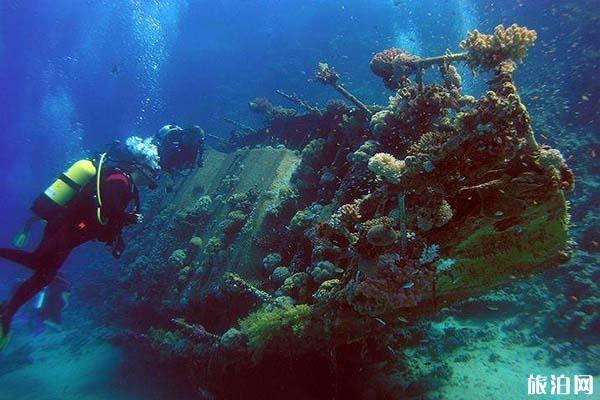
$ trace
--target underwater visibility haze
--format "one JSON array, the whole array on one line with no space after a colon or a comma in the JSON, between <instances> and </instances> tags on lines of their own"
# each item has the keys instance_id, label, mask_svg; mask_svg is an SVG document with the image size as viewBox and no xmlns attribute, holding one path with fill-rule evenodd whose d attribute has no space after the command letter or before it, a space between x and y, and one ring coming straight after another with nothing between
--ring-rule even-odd
<instances>
[{"instance_id":1,"label":"underwater visibility haze","mask_svg":"<svg viewBox=\"0 0 600 400\"><path fill-rule=\"evenodd\" d=\"M599 172L600 138L600 1L596 0L236 0L155 0L91 1L3 0L0 4L0 382L0 400L51 399L461 399L598 398L600 366Z\"/></svg>"}]
</instances>

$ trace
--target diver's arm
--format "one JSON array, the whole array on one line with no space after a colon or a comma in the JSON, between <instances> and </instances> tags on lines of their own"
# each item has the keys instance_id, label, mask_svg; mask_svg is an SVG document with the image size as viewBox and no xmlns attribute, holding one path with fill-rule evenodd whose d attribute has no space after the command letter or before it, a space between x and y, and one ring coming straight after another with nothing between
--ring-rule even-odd
<instances>
[{"instance_id":1,"label":"diver's arm","mask_svg":"<svg viewBox=\"0 0 600 400\"><path fill-rule=\"evenodd\" d=\"M137 219L133 216L134 214L126 212L129 201L129 188L127 184L120 180L109 180L104 183L102 196L103 200L102 209L103 213L108 220L108 224L120 225L124 226L130 224L135 223Z\"/></svg>"}]
</instances>

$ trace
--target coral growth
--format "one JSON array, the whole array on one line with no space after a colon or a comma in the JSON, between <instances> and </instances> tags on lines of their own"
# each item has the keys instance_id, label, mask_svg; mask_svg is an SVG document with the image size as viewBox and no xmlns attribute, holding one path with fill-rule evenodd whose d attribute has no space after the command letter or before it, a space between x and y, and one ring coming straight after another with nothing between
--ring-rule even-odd
<instances>
[{"instance_id":1,"label":"coral growth","mask_svg":"<svg viewBox=\"0 0 600 400\"><path fill-rule=\"evenodd\" d=\"M275 106L267 99L263 97L259 97L252 100L249 104L250 109L255 112L261 114L265 115L266 118L270 120L290 118L296 115L298 112L294 109L286 108L279 106Z\"/></svg>"},{"instance_id":2,"label":"coral growth","mask_svg":"<svg viewBox=\"0 0 600 400\"><path fill-rule=\"evenodd\" d=\"M414 74L417 70L417 66L416 62L420 59L403 50L396 48L389 48L374 55L370 62L370 68L375 74L383 79L386 86L391 90L396 90L399 88L398 81L404 79L408 76Z\"/></svg>"},{"instance_id":3,"label":"coral growth","mask_svg":"<svg viewBox=\"0 0 600 400\"><path fill-rule=\"evenodd\" d=\"M399 184L402 173L405 168L405 162L397 159L393 155L386 153L378 153L369 159L368 168L377 175L383 178L388 182L394 184Z\"/></svg>"},{"instance_id":4,"label":"coral growth","mask_svg":"<svg viewBox=\"0 0 600 400\"><path fill-rule=\"evenodd\" d=\"M514 25L508 28L497 27L494 36L473 32L460 44L467 52L422 58L391 48L375 55L370 68L395 92L386 105L368 107L353 98L354 110L337 101L322 109L305 106L306 114L280 113L266 98L252 100L251 108L267 115L266 127L248 135L243 145L284 143L294 150L269 147L237 151L228 158L239 163L219 164L217 182L205 192L215 197L190 195L159 214L154 229L161 232L160 240L141 242L135 250L152 256L131 256L121 283L132 288L127 299L162 325L150 334L178 357L187 358L206 369L205 382L212 372L221 378L233 363L244 373L297 356L313 361L317 355L337 366L339 352L348 351L360 358L374 348L392 348L398 344L392 332L399 325L446 305L564 261L569 255L569 218L565 192L574 188L573 174L559 151L536 143L529 115L512 76L535 39L535 32ZM460 74L452 63L465 62L474 71L491 70L487 90L478 99L464 94ZM340 76L328 64L318 66L317 79L353 99L339 82ZM571 318L593 329L598 319L577 314ZM438 65L436 82L426 82L423 70ZM187 318L172 333L172 314ZM252 174L244 173L241 163L257 163ZM203 325L209 341L194 340ZM177 349L188 349L191 342L194 352L182 355ZM268 357L264 365L255 354ZM285 97L301 105L296 96ZM269 157L269 163L261 164L262 157Z\"/></svg>"},{"instance_id":5,"label":"coral growth","mask_svg":"<svg viewBox=\"0 0 600 400\"><path fill-rule=\"evenodd\" d=\"M507 60L511 60L515 62L520 62L526 57L528 49L532 46L538 36L535 31L514 24L507 28L502 25L496 27L493 35L483 34L476 30L468 33L467 37L460 43L460 47L467 51L468 55L467 61L473 69L478 69L489 70L495 68L502 62Z\"/></svg>"},{"instance_id":6,"label":"coral growth","mask_svg":"<svg viewBox=\"0 0 600 400\"><path fill-rule=\"evenodd\" d=\"M301 305L281 307L271 310L261 309L249 315L245 318L239 321L240 332L248 339L249 346L253 350L258 350L262 349L270 342L276 340L288 341L291 336L301 336L309 320L311 313L311 307L302 303Z\"/></svg>"},{"instance_id":7,"label":"coral growth","mask_svg":"<svg viewBox=\"0 0 600 400\"><path fill-rule=\"evenodd\" d=\"M315 76L317 80L324 84L334 85L338 83L339 78L339 74L331 67L326 63L319 63L317 67L316 75Z\"/></svg>"}]
</instances>

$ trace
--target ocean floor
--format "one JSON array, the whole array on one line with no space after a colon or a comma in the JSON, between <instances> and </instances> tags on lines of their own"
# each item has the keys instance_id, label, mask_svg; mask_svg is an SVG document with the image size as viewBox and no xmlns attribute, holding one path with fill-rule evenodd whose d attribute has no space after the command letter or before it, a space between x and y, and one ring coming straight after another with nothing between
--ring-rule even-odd
<instances>
[{"instance_id":1,"label":"ocean floor","mask_svg":"<svg viewBox=\"0 0 600 400\"><path fill-rule=\"evenodd\" d=\"M582 353L572 342L543 336L540 322L553 317L566 318L554 312L553 303L546 300L561 295L540 284L543 278L528 282L521 282L440 310L423 326L414 328L421 332L411 347L397 346L405 350L398 353L411 379L394 372L386 380L389 384L406 387L407 382L415 382L414 389L405 391L412 399L443 400L480 399L493 400L538 398L543 399L599 399L600 375L594 375L594 396L574 395L571 381L571 395L527 395L529 375L539 375L548 377L547 393L551 391L551 374L567 376L597 374L600 367L595 348L591 353ZM170 376L168 368L161 368L155 354L124 354L114 343L120 332L96 325L89 316L84 315L87 306L76 301L64 313L64 331L59 332L49 329L37 335L33 335L22 313L14 322L12 341L4 353L0 354L0 400L97 400L157 400L189 398L189 393L183 393L185 377ZM527 296L521 295L523 288L527 288Z\"/></svg>"},{"instance_id":2,"label":"ocean floor","mask_svg":"<svg viewBox=\"0 0 600 400\"><path fill-rule=\"evenodd\" d=\"M48 330L36 336L32 335L23 321L18 321L14 328L14 337L7 350L0 359L0 400L61 400L70 399L93 400L132 400L165 399L165 388L154 387L148 384L148 374L139 367L124 366L124 354L109 342L110 332L96 329L90 325L58 332ZM412 366L437 382L423 382L434 387L424 398L431 399L480 399L484 393L486 400L538 398L595 398L580 394L576 396L527 396L527 379L530 374L547 376L549 382L551 374L570 376L586 374L585 367L579 363L557 367L553 366L544 344L533 346L515 341L515 336L529 336L523 331L505 331L506 321L496 324L492 321L471 320L452 315L431 324L430 334L423 346L407 349L404 354L413 360ZM462 342L451 351L436 355L434 339L437 335L450 332L456 332ZM471 332L481 332L480 337L472 337Z\"/></svg>"},{"instance_id":3,"label":"ocean floor","mask_svg":"<svg viewBox=\"0 0 600 400\"><path fill-rule=\"evenodd\" d=\"M593 397L583 394L573 395L573 376L590 374L583 363L562 363L559 367L551 357L553 344L541 342L533 346L525 338L532 336L528 329L522 329L506 331L505 327L510 324L510 319L497 322L465 319L455 316L451 316L431 324L431 336L424 341L431 341L422 348L417 347L406 350L405 355L414 360L413 367L429 378L424 380L424 384L434 389L427 392L426 399L442 399L465 400L478 399L495 400L537 398L544 399L553 399L600 398L596 389ZM435 343L431 343L437 336L453 331L460 344L450 351L442 352L436 357ZM571 379L571 395L550 395L552 373L557 376L563 374ZM547 376L547 395L527 395L529 374ZM597 386L599 376L595 376L594 380ZM481 334L471 335L474 331Z\"/></svg>"},{"instance_id":4,"label":"ocean floor","mask_svg":"<svg viewBox=\"0 0 600 400\"><path fill-rule=\"evenodd\" d=\"M20 321L13 327L13 339L0 359L0 400L59 400L70 399L93 400L107 399L118 400L132 400L153 398L151 389L142 388L138 380L122 368L124 357L120 350L113 346L103 336L102 332L95 332L92 326L76 327L59 332L47 330L35 336L27 332L28 328L24 322Z\"/></svg>"}]
</instances>

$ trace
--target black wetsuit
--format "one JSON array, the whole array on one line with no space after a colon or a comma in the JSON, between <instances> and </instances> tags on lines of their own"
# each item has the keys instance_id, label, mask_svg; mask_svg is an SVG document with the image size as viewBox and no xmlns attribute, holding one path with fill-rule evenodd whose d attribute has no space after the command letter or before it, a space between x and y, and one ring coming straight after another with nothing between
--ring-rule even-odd
<instances>
[{"instance_id":1,"label":"black wetsuit","mask_svg":"<svg viewBox=\"0 0 600 400\"><path fill-rule=\"evenodd\" d=\"M95 182L91 183L69 203L68 207L59 215L49 220L45 228L42 240L36 249L32 252L6 248L0 248L0 256L30 269L35 273L20 285L10 300L1 310L1 321L4 332L8 332L13 317L19 308L44 288L51 283L73 249L86 242L93 240L98 240L113 246L113 255L118 257L123 249L121 233L124 226L135 223L137 219L136 214L127 212L128 205L132 202L137 202L137 189L128 175L118 170L107 170L103 174L101 185L101 196L103 203L102 212L104 219L108 221L105 226L99 223L96 216L97 206L95 196Z\"/></svg>"},{"instance_id":2,"label":"black wetsuit","mask_svg":"<svg viewBox=\"0 0 600 400\"><path fill-rule=\"evenodd\" d=\"M158 145L158 152L160 159L160 167L167 172L174 172L179 170L192 169L197 166L201 168L203 164L204 138L204 132L197 126L184 129L173 129L160 139Z\"/></svg>"}]
</instances>

